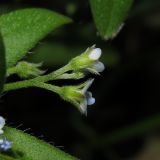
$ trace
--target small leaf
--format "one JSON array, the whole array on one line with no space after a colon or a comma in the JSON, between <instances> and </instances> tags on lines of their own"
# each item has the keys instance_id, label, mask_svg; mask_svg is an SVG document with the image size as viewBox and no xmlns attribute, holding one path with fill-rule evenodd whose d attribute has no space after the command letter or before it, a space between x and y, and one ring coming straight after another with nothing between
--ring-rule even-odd
<instances>
[{"instance_id":1,"label":"small leaf","mask_svg":"<svg viewBox=\"0 0 160 160\"><path fill-rule=\"evenodd\" d=\"M1 36L0 34L0 94L3 88L4 81L5 75L5 51L2 37Z\"/></svg>"},{"instance_id":2,"label":"small leaf","mask_svg":"<svg viewBox=\"0 0 160 160\"><path fill-rule=\"evenodd\" d=\"M19 130L13 128L7 127L5 127L5 134L6 138L13 142L13 146L12 149L14 153L13 155L18 155L20 156L10 157L13 158L21 159L26 160L75 160L78 158L73 157L70 155L49 144L45 143L45 142L27 134ZM6 160L11 160L9 159L3 159Z\"/></svg>"},{"instance_id":3,"label":"small leaf","mask_svg":"<svg viewBox=\"0 0 160 160\"><path fill-rule=\"evenodd\" d=\"M34 8L30 9L24 9L11 12L7 14L2 15L0 18L0 27L2 31L2 37L3 35L6 51L6 60L7 68L12 66L16 64L16 62L24 57L29 50L35 46L37 42L43 38L49 33L58 27L64 24L71 22L71 19L68 18L52 11L44 9L37 9Z\"/></svg>"},{"instance_id":4,"label":"small leaf","mask_svg":"<svg viewBox=\"0 0 160 160\"><path fill-rule=\"evenodd\" d=\"M122 24L125 19L132 4L133 0L90 0L91 9L93 14L94 20L98 30L101 36L107 39L113 38L118 33L122 26Z\"/></svg>"}]
</instances>

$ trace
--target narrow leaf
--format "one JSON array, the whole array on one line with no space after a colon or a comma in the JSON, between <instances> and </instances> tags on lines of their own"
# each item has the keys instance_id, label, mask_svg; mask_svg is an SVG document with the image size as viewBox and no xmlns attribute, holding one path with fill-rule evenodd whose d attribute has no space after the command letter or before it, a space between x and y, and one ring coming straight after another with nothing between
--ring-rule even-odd
<instances>
[{"instance_id":1,"label":"narrow leaf","mask_svg":"<svg viewBox=\"0 0 160 160\"><path fill-rule=\"evenodd\" d=\"M101 36L105 39L109 39L115 37L117 33L118 33L122 26L123 22L127 16L128 14L128 12L132 4L133 0L90 0L91 9L92 11L94 20L97 28Z\"/></svg>"},{"instance_id":2,"label":"narrow leaf","mask_svg":"<svg viewBox=\"0 0 160 160\"><path fill-rule=\"evenodd\" d=\"M14 153L14 155L16 155L18 156L14 158L20 159L27 160L75 160L77 159L53 146L44 142L45 141L40 140L21 131L13 128L7 127L5 127L5 135L7 138L8 139L13 142L13 146L12 149Z\"/></svg>"},{"instance_id":3,"label":"narrow leaf","mask_svg":"<svg viewBox=\"0 0 160 160\"><path fill-rule=\"evenodd\" d=\"M24 9L11 12L7 14L2 15L0 18L0 27L2 31L2 37L3 35L6 51L6 60L7 68L12 66L16 64L16 62L25 56L30 49L34 47L37 43L37 42L43 38L49 33L58 27L64 24L71 22L72 21L68 18L52 11L44 9L37 9L33 8L31 9Z\"/></svg>"}]
</instances>

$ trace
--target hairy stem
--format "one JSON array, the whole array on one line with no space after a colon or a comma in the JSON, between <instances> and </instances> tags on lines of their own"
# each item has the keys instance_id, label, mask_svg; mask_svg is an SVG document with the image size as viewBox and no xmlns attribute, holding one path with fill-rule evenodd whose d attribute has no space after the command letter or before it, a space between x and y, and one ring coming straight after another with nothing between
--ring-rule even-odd
<instances>
[{"instance_id":1,"label":"hairy stem","mask_svg":"<svg viewBox=\"0 0 160 160\"><path fill-rule=\"evenodd\" d=\"M47 87L45 83L39 83L42 82L46 82L57 79L66 72L70 70L71 70L70 65L68 65L68 64L63 67L57 70L46 75L40 76L37 77L32 79L26 80L15 82L5 84L4 87L3 91L5 92L7 91L19 89L24 88L33 87L37 87L44 88L45 85L46 89L50 90L49 87ZM11 71L10 69L10 73L13 73L14 72L14 68L13 67ZM53 86L54 85L50 85L50 87ZM52 88L52 90L54 90L53 87Z\"/></svg>"},{"instance_id":2,"label":"hairy stem","mask_svg":"<svg viewBox=\"0 0 160 160\"><path fill-rule=\"evenodd\" d=\"M53 85L42 82L36 82L35 86L41 88L54 92L60 94L61 89L62 88L54 85Z\"/></svg>"},{"instance_id":3,"label":"hairy stem","mask_svg":"<svg viewBox=\"0 0 160 160\"><path fill-rule=\"evenodd\" d=\"M71 68L69 64L68 64L63 67L57 70L46 75L36 77L35 79L34 77L34 80L42 82L46 82L57 79L57 78L66 72L71 70Z\"/></svg>"},{"instance_id":4,"label":"hairy stem","mask_svg":"<svg viewBox=\"0 0 160 160\"><path fill-rule=\"evenodd\" d=\"M57 77L56 79L55 77L55 81L57 79L79 79L84 78L85 74L80 72L78 73L69 73L71 74L66 73L62 75Z\"/></svg>"},{"instance_id":5,"label":"hairy stem","mask_svg":"<svg viewBox=\"0 0 160 160\"><path fill-rule=\"evenodd\" d=\"M4 88L3 92L4 90L4 92L18 89L32 87L37 87L52 91L53 92L60 94L60 87L53 85L42 82L37 81L33 80L27 80L23 81L17 82L5 84Z\"/></svg>"}]
</instances>

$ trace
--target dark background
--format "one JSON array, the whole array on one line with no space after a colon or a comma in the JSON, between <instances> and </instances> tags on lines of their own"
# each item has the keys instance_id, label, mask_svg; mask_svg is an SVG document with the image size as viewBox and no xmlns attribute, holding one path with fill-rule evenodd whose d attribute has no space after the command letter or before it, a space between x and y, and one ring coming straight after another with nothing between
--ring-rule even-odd
<instances>
[{"instance_id":1,"label":"dark background","mask_svg":"<svg viewBox=\"0 0 160 160\"><path fill-rule=\"evenodd\" d=\"M68 60L84 51L87 47L95 44L103 50L103 54L102 61L106 64L106 69L101 75L97 77L91 89L96 99L96 104L88 108L88 116L86 117L80 114L76 108L70 104L62 100L54 93L44 90L35 88L23 89L10 92L3 96L0 101L0 113L6 117L9 125L16 127L43 139L50 143L71 154L84 160L122 160L126 159L143 160L160 160L160 142L159 138L160 120L160 62L160 0L139 0L135 1L123 28L115 39L107 41L98 36L92 17L88 1L84 0L56 0L52 1L48 0L15 0L9 1L5 0L0 3L0 10L1 14L20 8L35 7L47 8L53 10L70 17L74 20L74 23L63 27L50 34L43 40L31 51L34 53L29 55L25 58L33 62L44 62L44 69L48 69L48 72L57 69L67 63ZM61 82L55 82L59 85L76 83L73 81ZM8 81L19 80L15 75ZM29 130L25 129L32 128Z\"/></svg>"}]
</instances>

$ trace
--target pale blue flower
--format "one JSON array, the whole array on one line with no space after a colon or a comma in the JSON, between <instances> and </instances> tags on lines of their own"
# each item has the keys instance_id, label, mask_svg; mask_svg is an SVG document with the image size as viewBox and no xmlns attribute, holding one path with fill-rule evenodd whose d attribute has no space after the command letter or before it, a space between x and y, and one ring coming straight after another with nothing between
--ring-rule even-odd
<instances>
[{"instance_id":1,"label":"pale blue flower","mask_svg":"<svg viewBox=\"0 0 160 160\"><path fill-rule=\"evenodd\" d=\"M0 150L3 151L7 151L11 149L12 147L12 145L13 143L5 138L4 139L0 139Z\"/></svg>"},{"instance_id":2,"label":"pale blue flower","mask_svg":"<svg viewBox=\"0 0 160 160\"><path fill-rule=\"evenodd\" d=\"M4 133L3 128L5 124L5 120L1 115L0 117L0 134L3 134Z\"/></svg>"}]
</instances>

